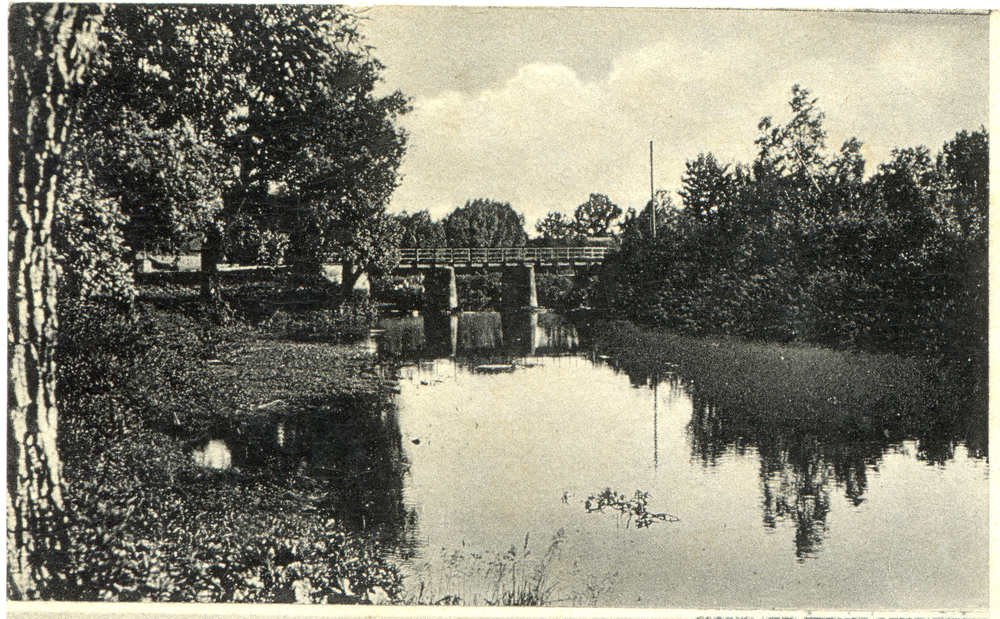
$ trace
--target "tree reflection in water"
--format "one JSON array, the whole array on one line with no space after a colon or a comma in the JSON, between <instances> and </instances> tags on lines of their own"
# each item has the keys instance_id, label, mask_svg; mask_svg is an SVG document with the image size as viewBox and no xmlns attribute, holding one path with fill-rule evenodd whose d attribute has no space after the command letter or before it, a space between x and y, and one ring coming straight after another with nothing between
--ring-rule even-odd
<instances>
[{"instance_id":1,"label":"tree reflection in water","mask_svg":"<svg viewBox=\"0 0 1000 619\"><path fill-rule=\"evenodd\" d=\"M232 454L232 465L269 483L286 494L301 501L306 509L330 514L346 527L370 538L396 546L406 546L415 525L415 515L403 504L403 484L408 465L403 448L396 406L387 393L346 394L277 406L271 415L211 429L209 435L226 443Z\"/></svg>"},{"instance_id":2,"label":"tree reflection in water","mask_svg":"<svg viewBox=\"0 0 1000 619\"><path fill-rule=\"evenodd\" d=\"M956 446L965 445L970 457L985 457L985 428L982 418L964 408L960 402L935 401L932 411L948 411L936 416L925 411L919 416L908 415L902 411L881 411L879 415L866 415L853 411L838 419L814 419L805 410L800 417L790 418L751 408L744 403L716 403L706 396L704 383L684 380L677 373L664 373L663 379L675 388L683 388L693 396L693 413L687 428L693 458L706 467L716 467L727 454L744 455L755 450L760 460L759 479L763 527L774 530L784 520L795 527L795 554L799 563L816 556L827 534L827 520L835 487L854 508L866 501L869 471L877 472L884 454L900 448L904 440L916 440L918 458L932 464L941 465L954 458ZM627 373L634 387L653 387L662 380L656 371L641 368Z\"/></svg>"}]
</instances>

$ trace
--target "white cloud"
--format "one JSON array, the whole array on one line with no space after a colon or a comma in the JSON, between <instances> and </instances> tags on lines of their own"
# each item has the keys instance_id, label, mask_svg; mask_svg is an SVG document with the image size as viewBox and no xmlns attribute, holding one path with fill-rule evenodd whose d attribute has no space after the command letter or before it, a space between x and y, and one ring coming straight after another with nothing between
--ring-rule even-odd
<instances>
[{"instance_id":1,"label":"white cloud","mask_svg":"<svg viewBox=\"0 0 1000 619\"><path fill-rule=\"evenodd\" d=\"M470 198L485 197L509 202L524 215L529 229L550 210L571 211L592 192L606 193L621 200L628 182L637 174L624 174L622 169L632 166L643 179L643 159L627 160L644 138L636 136L637 128L617 106L602 85L584 83L566 66L547 64L533 64L522 68L501 87L471 96L453 92L414 101L414 111L403 120L412 137L403 167L404 183L393 198L393 210L428 208L435 217L441 217Z\"/></svg>"},{"instance_id":2,"label":"white cloud","mask_svg":"<svg viewBox=\"0 0 1000 619\"><path fill-rule=\"evenodd\" d=\"M428 209L439 218L473 198L485 197L509 202L525 216L528 232L551 209L569 213L591 193L603 193L624 208L644 206L649 190L649 139L656 143L656 188L678 190L685 161L709 150L723 161L751 161L759 119L770 114L779 123L787 121L789 92L795 82L811 89L827 116L828 148L832 153L851 135L864 141L870 171L888 158L890 149L925 144L935 151L960 128L974 129L986 119L985 86L931 34L899 30L852 39L854 23L821 15L780 15L780 25L741 35L741 15L729 16L724 29L705 39L676 32L674 38L617 54L606 75L589 82L560 62L530 63L512 70L507 81L477 92L444 92L414 99L414 111L402 120L412 137L401 171L405 179L393 198L392 211ZM794 20L805 20L796 31Z\"/></svg>"}]
</instances>

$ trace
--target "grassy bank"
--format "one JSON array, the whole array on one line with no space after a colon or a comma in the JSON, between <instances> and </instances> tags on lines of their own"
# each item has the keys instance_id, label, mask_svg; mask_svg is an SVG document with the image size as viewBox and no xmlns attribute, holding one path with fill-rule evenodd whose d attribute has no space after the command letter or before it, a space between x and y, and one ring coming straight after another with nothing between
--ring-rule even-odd
<instances>
[{"instance_id":1,"label":"grassy bank","mask_svg":"<svg viewBox=\"0 0 1000 619\"><path fill-rule=\"evenodd\" d=\"M240 314L239 307L208 310L197 300L195 288L145 288L132 311L106 305L78 305L64 312L60 385L62 392L60 439L73 545L58 567L65 586L57 597L75 600L250 602L362 602L395 597L401 589L397 574L383 558L383 544L404 526L399 490L398 426L386 422L390 386L372 361L347 344L330 343L356 333L363 321L358 314L287 304L252 323ZM319 476L309 467L313 436L330 442L324 465L338 473ZM212 455L212 441L225 441L230 451ZM280 300L282 291L271 289L268 301ZM250 308L255 303L245 296L239 301ZM290 296L307 298L300 289Z\"/></svg>"},{"instance_id":2,"label":"grassy bank","mask_svg":"<svg viewBox=\"0 0 1000 619\"><path fill-rule=\"evenodd\" d=\"M914 436L926 443L965 441L973 451L985 453L986 403L985 368L975 363L912 358L895 355L839 351L821 347L752 342L730 337L689 337L654 328L641 328L626 322L578 319L582 331L592 340L595 352L632 377L634 383L674 373L690 388L698 406L706 407L735 434L758 434L771 431L780 426L798 431L839 435L846 441L890 441Z\"/></svg>"}]
</instances>

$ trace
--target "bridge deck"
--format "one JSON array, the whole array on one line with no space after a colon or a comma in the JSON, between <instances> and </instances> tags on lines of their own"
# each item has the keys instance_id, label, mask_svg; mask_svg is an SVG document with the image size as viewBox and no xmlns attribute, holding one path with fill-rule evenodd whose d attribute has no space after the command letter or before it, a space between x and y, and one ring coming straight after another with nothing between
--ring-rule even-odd
<instances>
[{"instance_id":1,"label":"bridge deck","mask_svg":"<svg viewBox=\"0 0 1000 619\"><path fill-rule=\"evenodd\" d=\"M447 266L480 266L514 264L552 264L581 265L602 262L610 249L605 247L574 247L552 248L522 247L509 247L507 248L466 248L400 249L400 268L429 268L436 265Z\"/></svg>"}]
</instances>

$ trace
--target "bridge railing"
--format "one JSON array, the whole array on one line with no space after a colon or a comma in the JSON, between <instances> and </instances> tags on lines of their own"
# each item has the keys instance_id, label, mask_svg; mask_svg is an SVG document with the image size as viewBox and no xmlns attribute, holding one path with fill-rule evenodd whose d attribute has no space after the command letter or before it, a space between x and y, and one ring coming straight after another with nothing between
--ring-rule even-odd
<instances>
[{"instance_id":1,"label":"bridge railing","mask_svg":"<svg viewBox=\"0 0 1000 619\"><path fill-rule=\"evenodd\" d=\"M509 247L505 248L435 248L423 249L399 248L401 264L484 264L530 262L534 263L545 262L598 262L603 260L610 249L605 247L569 247L549 248L527 247Z\"/></svg>"}]
</instances>

